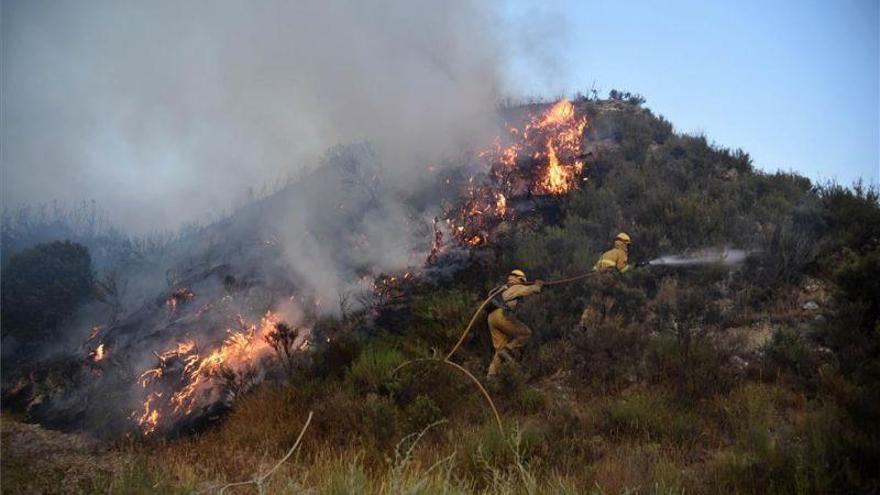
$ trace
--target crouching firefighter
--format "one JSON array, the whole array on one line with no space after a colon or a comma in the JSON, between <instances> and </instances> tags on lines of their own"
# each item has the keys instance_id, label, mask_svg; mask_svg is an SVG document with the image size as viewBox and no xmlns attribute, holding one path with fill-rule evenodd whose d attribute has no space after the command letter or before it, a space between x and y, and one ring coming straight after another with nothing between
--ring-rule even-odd
<instances>
[{"instance_id":1,"label":"crouching firefighter","mask_svg":"<svg viewBox=\"0 0 880 495\"><path fill-rule=\"evenodd\" d=\"M528 285L525 273L521 270L515 268L508 276L506 284L495 289L496 294L487 306L488 312L488 323L492 342L495 352L488 369L488 377L497 375L503 360L514 361L510 351L522 347L532 334L531 329L515 316L515 312L520 299L540 292L543 284L540 280Z\"/></svg>"},{"instance_id":2,"label":"crouching firefighter","mask_svg":"<svg viewBox=\"0 0 880 495\"><path fill-rule=\"evenodd\" d=\"M601 255L593 267L593 271L599 273L590 303L584 310L581 316L580 323L581 328L588 328L597 322L604 320L611 312L615 305L617 298L620 294L620 282L612 274L629 272L630 268L628 261L628 255L631 238L626 232L620 232L614 239L614 244L612 248Z\"/></svg>"},{"instance_id":3,"label":"crouching firefighter","mask_svg":"<svg viewBox=\"0 0 880 495\"><path fill-rule=\"evenodd\" d=\"M601 272L607 272L616 270L621 273L627 272L630 268L628 264L628 253L631 240L630 236L624 232L620 232L615 238L613 248L603 253L594 265L593 270Z\"/></svg>"}]
</instances>

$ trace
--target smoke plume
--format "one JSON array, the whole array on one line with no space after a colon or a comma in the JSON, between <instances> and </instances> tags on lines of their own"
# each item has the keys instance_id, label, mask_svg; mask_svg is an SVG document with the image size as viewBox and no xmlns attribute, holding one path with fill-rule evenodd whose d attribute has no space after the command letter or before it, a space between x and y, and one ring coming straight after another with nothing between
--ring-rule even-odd
<instances>
[{"instance_id":1,"label":"smoke plume","mask_svg":"<svg viewBox=\"0 0 880 495\"><path fill-rule=\"evenodd\" d=\"M315 167L323 150L336 143L371 142L378 148L395 188L406 188L445 153L491 131L492 110L498 98L500 46L492 4L463 0L450 2L336 1L186 2L49 2L37 1L3 3L4 206L53 200L70 202L93 198L113 213L111 220L133 232L173 229L210 211L217 218L247 191Z\"/></svg>"}]
</instances>

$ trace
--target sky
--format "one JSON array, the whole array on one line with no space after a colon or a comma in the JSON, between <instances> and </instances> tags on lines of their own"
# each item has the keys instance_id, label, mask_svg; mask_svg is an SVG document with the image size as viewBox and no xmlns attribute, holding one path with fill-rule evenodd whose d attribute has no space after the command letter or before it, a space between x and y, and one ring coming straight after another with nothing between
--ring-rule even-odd
<instances>
[{"instance_id":1,"label":"sky","mask_svg":"<svg viewBox=\"0 0 880 495\"><path fill-rule=\"evenodd\" d=\"M643 94L649 108L669 119L679 132L701 133L720 146L748 151L757 167L767 171L794 171L817 181L835 180L846 186L858 178L877 184L880 166L880 41L880 3L876 0L804 1L745 1L729 2L698 0L658 1L551 1L538 3L513 0L507 4L505 14L517 30L517 19L557 19L555 28L543 31L541 47L523 47L509 67L510 91L522 94L569 94L595 87L602 94L613 88ZM535 72L535 61L550 54L556 58L546 72Z\"/></svg>"}]
</instances>

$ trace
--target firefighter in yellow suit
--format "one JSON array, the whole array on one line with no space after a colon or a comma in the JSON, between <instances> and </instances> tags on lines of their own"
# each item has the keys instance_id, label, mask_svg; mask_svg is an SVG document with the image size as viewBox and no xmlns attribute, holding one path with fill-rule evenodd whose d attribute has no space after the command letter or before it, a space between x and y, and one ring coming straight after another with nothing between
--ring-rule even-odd
<instances>
[{"instance_id":1,"label":"firefighter in yellow suit","mask_svg":"<svg viewBox=\"0 0 880 495\"><path fill-rule=\"evenodd\" d=\"M507 282L496 296L492 298L488 319L490 333L495 353L489 367L488 372L489 377L495 376L499 370L503 359L510 361L515 360L508 350L521 348L532 334L531 329L515 316L515 311L520 299L540 292L544 283L537 281L528 285L526 275L522 270L515 269L508 275Z\"/></svg>"},{"instance_id":2,"label":"firefighter in yellow suit","mask_svg":"<svg viewBox=\"0 0 880 495\"><path fill-rule=\"evenodd\" d=\"M622 273L629 270L628 259L628 250L631 240L628 234L621 232L614 238L614 247L602 254L599 259L593 267L594 271L600 271L602 272L611 271L615 269Z\"/></svg>"},{"instance_id":3,"label":"firefighter in yellow suit","mask_svg":"<svg viewBox=\"0 0 880 495\"><path fill-rule=\"evenodd\" d=\"M596 281L598 290L593 294L591 304L583 311L580 322L581 328L589 328L593 323L603 320L611 311L615 305L616 301L612 294L614 293L613 288L618 282L610 275L616 272L623 273L629 271L628 258L628 250L631 240L630 236L621 231L614 239L614 247L602 254L593 267L594 271L607 274L599 276Z\"/></svg>"}]
</instances>

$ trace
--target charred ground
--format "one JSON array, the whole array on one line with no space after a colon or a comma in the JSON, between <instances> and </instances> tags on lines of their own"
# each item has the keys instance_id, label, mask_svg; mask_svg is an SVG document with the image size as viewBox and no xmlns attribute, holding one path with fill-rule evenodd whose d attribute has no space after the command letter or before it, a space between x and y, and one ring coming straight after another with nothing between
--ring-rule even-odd
<instances>
[{"instance_id":1,"label":"charred ground","mask_svg":"<svg viewBox=\"0 0 880 495\"><path fill-rule=\"evenodd\" d=\"M96 344L71 354L45 347L46 338L20 339L16 354L7 354L9 329L4 322L4 404L22 419L117 436L132 429L130 389L109 401L140 372L142 355L165 349L181 336L208 333L220 340L231 318L242 314L247 327L305 284L285 269L285 239L272 218L305 202L327 202L321 214L303 220L335 266L374 281L365 297L339 296L336 316L321 315L306 294L305 310L281 318L310 329L313 346L282 366L267 367L258 377L232 376L227 401L166 432L183 435L171 441L150 437L111 445L127 468L103 473L94 485L120 491L192 491L249 478L281 457L295 440L310 410L316 414L301 451L273 477L273 490L309 489L319 493L471 493L650 492L827 493L878 492L880 465L880 322L880 209L876 188L817 185L795 174L757 172L747 153L719 148L702 136L679 135L636 96L616 93L608 100L575 99L575 108L588 119L577 158L585 164L577 186L561 195L543 195L525 185L502 188L510 213L473 226L482 237L473 247L445 235L445 249L417 273L379 272L361 237L343 235L372 215L430 223L431 217L473 206L473 156L444 168L438 182L389 201L368 145L332 150L324 167L302 181L246 207L228 219L152 245L107 233L64 236L88 247L98 269L98 299L85 304L73 318L84 323L59 327L81 339L93 314L106 318L106 361L95 361ZM448 352L487 291L515 266L535 278L552 279L586 271L619 229L635 239L631 256L635 261L707 247L741 248L759 253L740 267L651 268L547 289L526 304L522 316L536 332L517 367L508 367L490 390L507 427L501 434L474 385L442 366L410 367L395 374L401 362ZM39 222L4 222L4 274L38 242L51 240ZM479 326L454 359L481 377L491 354L485 328ZM61 473L40 478L44 491L76 491ZM403 230L401 244L431 243L430 227ZM4 472L35 469L4 448ZM547 104L506 108L509 120L548 109ZM407 435L431 426L409 455ZM21 493L34 487L4 482L4 490ZM268 348L264 360L281 364L281 354Z\"/></svg>"}]
</instances>

